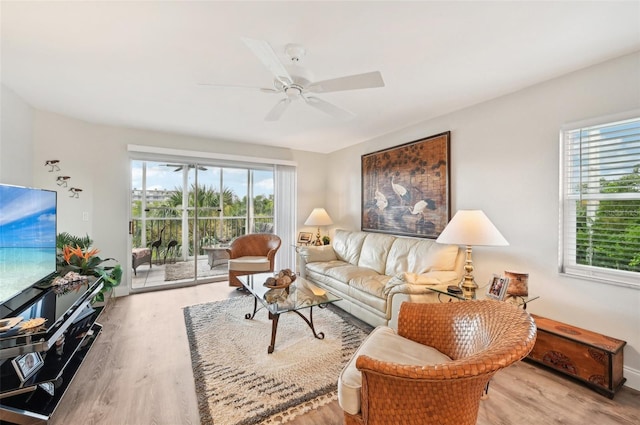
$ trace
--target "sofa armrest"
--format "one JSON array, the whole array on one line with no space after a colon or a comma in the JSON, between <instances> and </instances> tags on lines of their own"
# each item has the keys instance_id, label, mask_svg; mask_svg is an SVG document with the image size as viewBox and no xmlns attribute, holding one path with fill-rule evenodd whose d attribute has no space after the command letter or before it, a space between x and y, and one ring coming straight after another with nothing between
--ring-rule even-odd
<instances>
[{"instance_id":1,"label":"sofa armrest","mask_svg":"<svg viewBox=\"0 0 640 425\"><path fill-rule=\"evenodd\" d=\"M328 245L323 246L308 246L300 247L298 251L301 259L302 259L304 264L315 262L325 262L337 260L336 254L332 246Z\"/></svg>"},{"instance_id":2,"label":"sofa armrest","mask_svg":"<svg viewBox=\"0 0 640 425\"><path fill-rule=\"evenodd\" d=\"M441 286L448 282L442 280L442 272L433 272L422 274L403 272L395 275L387 282L383 290L383 294L387 295L393 292L424 293L424 286ZM451 272L455 277L455 272Z\"/></svg>"}]
</instances>

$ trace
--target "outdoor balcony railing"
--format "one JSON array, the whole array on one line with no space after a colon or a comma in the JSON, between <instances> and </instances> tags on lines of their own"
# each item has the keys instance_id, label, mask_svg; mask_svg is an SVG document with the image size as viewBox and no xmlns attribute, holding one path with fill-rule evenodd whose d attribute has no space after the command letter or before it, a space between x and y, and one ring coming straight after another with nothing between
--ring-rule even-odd
<instances>
[{"instance_id":1,"label":"outdoor balcony railing","mask_svg":"<svg viewBox=\"0 0 640 425\"><path fill-rule=\"evenodd\" d=\"M203 217L197 219L197 231L199 242L199 250L198 255L206 255L201 247L229 243L236 238L247 233L273 233L273 216L261 216L250 220L245 217ZM184 223L183 218L169 217L162 218L155 217L143 219L139 218L133 219L133 247L151 247L154 242L159 243L157 249L153 251L154 261L164 256L170 244L175 251L173 255L183 252L185 242L182 234ZM189 218L187 222L188 230L188 257L193 256L193 218ZM250 221L249 231L247 231L247 221ZM143 239L142 231L146 232Z\"/></svg>"}]
</instances>

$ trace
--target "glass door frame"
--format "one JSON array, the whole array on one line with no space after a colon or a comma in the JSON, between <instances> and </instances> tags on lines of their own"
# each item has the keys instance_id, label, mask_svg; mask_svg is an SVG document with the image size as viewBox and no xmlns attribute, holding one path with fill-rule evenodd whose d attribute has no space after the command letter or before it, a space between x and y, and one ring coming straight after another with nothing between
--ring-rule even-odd
<instances>
[{"instance_id":1,"label":"glass door frame","mask_svg":"<svg viewBox=\"0 0 640 425\"><path fill-rule=\"evenodd\" d=\"M169 161L183 167L182 188L182 201L180 218L181 226L181 246L191 246L194 256L189 256L189 248L182 250L181 256L184 261L194 259L194 279L172 283L162 283L149 288L135 288L130 283L130 288L132 292L155 289L161 289L193 285L218 280L227 280L227 274L214 279L208 276L202 278L198 277L197 260L207 253L199 254L203 245L198 224L200 215L198 201L200 186L199 173L200 167L214 167L219 169L219 181L217 217L218 222L216 226L218 230L225 227L225 208L224 169L236 169L246 170L247 174L246 187L246 199L243 234L249 233L254 229L256 221L254 205L254 171L268 171L275 174L275 169L271 166L266 166L262 164L216 164L217 161L198 162L184 158L174 161L173 159L143 158L131 157L130 173L133 173L135 162L140 163L142 168L141 207L140 217L134 217L130 209L131 222L139 221L141 229L141 246L148 246L146 226L149 219L147 212L149 205L147 193L147 164L152 163L157 164ZM190 170L194 170L194 190L191 195L189 188ZM272 208L270 221L275 222L275 212ZM189 208L190 196L194 197L194 206ZM188 244L189 236L193 231L192 244ZM133 207L133 186L130 194L132 198L130 203ZM133 244L133 235L130 235L130 243ZM274 199L273 187L270 196ZM188 215L193 209L193 217ZM232 238L240 235L230 234ZM130 178L133 184L133 178L131 174ZM233 229L236 226L227 226Z\"/></svg>"}]
</instances>

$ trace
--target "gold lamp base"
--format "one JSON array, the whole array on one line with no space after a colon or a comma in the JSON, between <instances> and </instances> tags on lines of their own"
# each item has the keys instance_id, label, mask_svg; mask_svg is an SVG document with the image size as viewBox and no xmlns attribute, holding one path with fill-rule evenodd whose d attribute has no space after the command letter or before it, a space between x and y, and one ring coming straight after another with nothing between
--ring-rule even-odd
<instances>
[{"instance_id":1,"label":"gold lamp base","mask_svg":"<svg viewBox=\"0 0 640 425\"><path fill-rule=\"evenodd\" d=\"M321 237L320 229L318 226L317 231L316 238L314 242L315 246L322 246L323 244Z\"/></svg>"},{"instance_id":2,"label":"gold lamp base","mask_svg":"<svg viewBox=\"0 0 640 425\"><path fill-rule=\"evenodd\" d=\"M464 269L465 269L465 274L462 281L461 286L463 293L464 299L476 299L476 290L478 286L475 282L474 278L472 273L474 268L472 262L471 256L472 252L472 247L468 245L466 247L466 257Z\"/></svg>"}]
</instances>

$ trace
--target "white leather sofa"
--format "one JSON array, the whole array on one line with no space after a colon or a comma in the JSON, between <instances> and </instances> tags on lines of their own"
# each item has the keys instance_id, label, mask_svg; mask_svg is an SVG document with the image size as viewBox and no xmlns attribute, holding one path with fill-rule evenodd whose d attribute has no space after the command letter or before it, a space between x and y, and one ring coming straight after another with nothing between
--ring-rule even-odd
<instances>
[{"instance_id":1,"label":"white leather sofa","mask_svg":"<svg viewBox=\"0 0 640 425\"><path fill-rule=\"evenodd\" d=\"M438 294L428 288L433 287L444 289L449 285L457 285L462 279L464 263L464 251L455 245L443 245L429 239L419 239L356 231L336 230L333 239L333 245L318 247L314 246L302 247L298 249L300 260L299 271L306 279L342 298L337 305L344 310L373 326L386 325L397 329L397 316L400 305L403 301L420 302L438 302Z\"/></svg>"}]
</instances>

